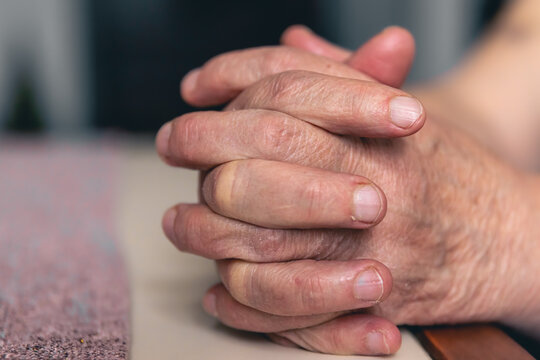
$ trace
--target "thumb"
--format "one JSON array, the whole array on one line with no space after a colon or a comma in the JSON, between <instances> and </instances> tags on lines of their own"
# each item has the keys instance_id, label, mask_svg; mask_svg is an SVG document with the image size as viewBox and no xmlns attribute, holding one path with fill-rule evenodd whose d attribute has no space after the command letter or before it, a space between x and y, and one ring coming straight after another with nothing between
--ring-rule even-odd
<instances>
[{"instance_id":1,"label":"thumb","mask_svg":"<svg viewBox=\"0 0 540 360\"><path fill-rule=\"evenodd\" d=\"M280 40L281 44L305 50L314 54L323 56L339 62L344 62L351 57L352 53L351 51L333 44L312 32L308 27L301 25L293 25L286 29L283 33Z\"/></svg>"},{"instance_id":2,"label":"thumb","mask_svg":"<svg viewBox=\"0 0 540 360\"><path fill-rule=\"evenodd\" d=\"M364 44L346 60L346 63L355 69L364 73L387 85L398 88L402 86L409 72L414 59L415 49L415 42L411 33L405 29L395 26L387 28Z\"/></svg>"},{"instance_id":3,"label":"thumb","mask_svg":"<svg viewBox=\"0 0 540 360\"><path fill-rule=\"evenodd\" d=\"M405 29L395 26L387 28L360 47L354 53L331 43L320 37L304 26L295 25L288 28L281 37L281 44L303 49L312 53L330 58L341 62L345 62L353 68L368 75L384 84L394 87L400 87L406 79L414 58L415 48L415 42L413 36Z\"/></svg>"}]
</instances>

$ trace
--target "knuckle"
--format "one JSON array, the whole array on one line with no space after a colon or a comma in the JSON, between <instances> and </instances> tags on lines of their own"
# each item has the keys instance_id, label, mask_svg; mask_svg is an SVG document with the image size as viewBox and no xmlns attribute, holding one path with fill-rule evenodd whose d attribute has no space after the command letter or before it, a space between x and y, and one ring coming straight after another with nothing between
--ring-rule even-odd
<instances>
[{"instance_id":1,"label":"knuckle","mask_svg":"<svg viewBox=\"0 0 540 360\"><path fill-rule=\"evenodd\" d=\"M325 190L327 189L327 185L322 180L316 179L312 179L302 190L301 198L305 206L303 210L304 214L306 218L311 219L318 218L318 215L325 212L321 212L321 208L324 204L323 197L324 199Z\"/></svg>"},{"instance_id":2,"label":"knuckle","mask_svg":"<svg viewBox=\"0 0 540 360\"><path fill-rule=\"evenodd\" d=\"M238 51L234 51L215 56L209 60L207 62L204 66L202 71L200 77L204 77L212 80L212 84L216 87L226 87L224 88L237 87L231 76L231 60L238 56Z\"/></svg>"},{"instance_id":3,"label":"knuckle","mask_svg":"<svg viewBox=\"0 0 540 360\"><path fill-rule=\"evenodd\" d=\"M232 161L218 167L208 174L205 179L203 185L203 196L208 205L213 209L221 213L234 210L234 206L240 201L236 198L242 194L238 167L239 169L239 161Z\"/></svg>"},{"instance_id":4,"label":"knuckle","mask_svg":"<svg viewBox=\"0 0 540 360\"><path fill-rule=\"evenodd\" d=\"M289 71L281 72L271 77L269 81L270 81L268 88L268 94L264 94L267 96L275 103L279 103L284 104L288 103L292 99L301 91L301 85L300 80L304 72L302 71L291 70Z\"/></svg>"},{"instance_id":5,"label":"knuckle","mask_svg":"<svg viewBox=\"0 0 540 360\"><path fill-rule=\"evenodd\" d=\"M225 268L221 267L220 270L220 274L223 282L230 293L236 300L242 303L250 302L250 294L258 292L253 292L253 278L256 268L250 270L250 267L247 263L237 260L227 261ZM250 265L255 266L257 265Z\"/></svg>"},{"instance_id":6,"label":"knuckle","mask_svg":"<svg viewBox=\"0 0 540 360\"><path fill-rule=\"evenodd\" d=\"M180 251L191 253L213 259L238 258L242 258L242 249L234 245L235 232L228 231L221 226L220 222L215 219L215 214L209 215L207 209L194 208L179 214L178 224L176 225L177 241L176 245Z\"/></svg>"},{"instance_id":7,"label":"knuckle","mask_svg":"<svg viewBox=\"0 0 540 360\"><path fill-rule=\"evenodd\" d=\"M262 141L260 143L262 147L261 151L265 153L269 153L278 152L280 160L286 160L293 154L295 154L298 147L302 142L302 133L296 121L288 116L281 116L278 118L274 118L264 123L263 128L264 128Z\"/></svg>"},{"instance_id":8,"label":"knuckle","mask_svg":"<svg viewBox=\"0 0 540 360\"><path fill-rule=\"evenodd\" d=\"M172 142L170 144L171 151L182 164L188 165L193 163L198 153L196 149L193 145L197 143L194 139L198 139L204 132L203 126L204 122L203 119L203 113L197 112L183 115L174 120L174 131L171 137Z\"/></svg>"},{"instance_id":9,"label":"knuckle","mask_svg":"<svg viewBox=\"0 0 540 360\"><path fill-rule=\"evenodd\" d=\"M356 84L354 86L348 93L348 108L350 112L349 117L353 119L364 119L368 121L377 123L377 121L386 117L388 112L388 107L387 103L389 95L395 91L390 88L385 87L378 84L364 81Z\"/></svg>"},{"instance_id":10,"label":"knuckle","mask_svg":"<svg viewBox=\"0 0 540 360\"><path fill-rule=\"evenodd\" d=\"M288 243L286 235L287 232L278 230L274 230L259 228L255 232L248 240L248 244L249 252L253 260L251 261L269 261L283 259L288 257Z\"/></svg>"},{"instance_id":11,"label":"knuckle","mask_svg":"<svg viewBox=\"0 0 540 360\"><path fill-rule=\"evenodd\" d=\"M301 272L295 275L293 280L302 305L302 308L311 311L317 312L325 309L325 300L323 294L325 290L323 282L320 276L317 274L312 275Z\"/></svg>"},{"instance_id":12,"label":"knuckle","mask_svg":"<svg viewBox=\"0 0 540 360\"><path fill-rule=\"evenodd\" d=\"M197 253L197 239L201 239L201 220L197 213L189 210L179 212L175 224L176 242L175 244L181 252Z\"/></svg>"},{"instance_id":13,"label":"knuckle","mask_svg":"<svg viewBox=\"0 0 540 360\"><path fill-rule=\"evenodd\" d=\"M262 59L262 72L266 74L271 74L280 73L287 70L297 68L298 62L298 51L295 49L287 47L272 47L267 49Z\"/></svg>"},{"instance_id":14,"label":"knuckle","mask_svg":"<svg viewBox=\"0 0 540 360\"><path fill-rule=\"evenodd\" d=\"M266 242L268 236L264 235L262 231L272 232L272 230L247 228L247 224L240 224L232 225L222 217L212 212L207 208L195 206L186 210L180 210L175 221L175 245L180 251L202 256L207 258L219 260L226 259L242 259L248 261L268 261L272 259L274 252L278 252L279 242L279 237L275 236L271 244Z\"/></svg>"},{"instance_id":15,"label":"knuckle","mask_svg":"<svg viewBox=\"0 0 540 360\"><path fill-rule=\"evenodd\" d=\"M314 259L319 260L349 260L355 257L357 253L356 252L359 246L356 236L355 230L345 229L333 229L335 230L320 232L322 231L317 231L313 232L309 242L312 243L312 253L315 254Z\"/></svg>"},{"instance_id":16,"label":"knuckle","mask_svg":"<svg viewBox=\"0 0 540 360\"><path fill-rule=\"evenodd\" d=\"M323 260L345 257L347 252L351 253L351 249L354 249L354 243L344 243L345 236L338 233L331 233L331 240L327 232L316 230L312 231L298 230L279 230L259 228L250 233L247 245L247 260L257 262L287 261L314 258L312 259ZM346 240L350 240L350 235Z\"/></svg>"},{"instance_id":17,"label":"knuckle","mask_svg":"<svg viewBox=\"0 0 540 360\"><path fill-rule=\"evenodd\" d=\"M283 292L282 285L278 280L282 275L275 266L267 266L263 265L255 265L248 274L245 275L243 284L245 292L245 295L252 307L265 311L272 309L270 308L277 309L284 307L284 301L286 297Z\"/></svg>"},{"instance_id":18,"label":"knuckle","mask_svg":"<svg viewBox=\"0 0 540 360\"><path fill-rule=\"evenodd\" d=\"M299 56L299 51L293 48L281 47L263 47L261 48L233 51L216 56L208 61L203 68L202 74L205 78L212 79L212 84L217 87L236 89L240 87L239 76L231 72L231 65L238 65L239 62L243 62L244 67L252 70L243 74L244 76L248 75L252 82L264 77L291 69L298 68Z\"/></svg>"},{"instance_id":19,"label":"knuckle","mask_svg":"<svg viewBox=\"0 0 540 360\"><path fill-rule=\"evenodd\" d=\"M332 349L340 349L344 348L344 338L343 333L335 330L330 332L330 334L328 338L329 346Z\"/></svg>"},{"instance_id":20,"label":"knuckle","mask_svg":"<svg viewBox=\"0 0 540 360\"><path fill-rule=\"evenodd\" d=\"M275 268L266 264L248 263L238 260L229 260L225 265L220 267L220 275L224 284L233 298L243 304L259 310L267 310L270 304L276 305L276 299L283 298L279 294L280 290L276 288L274 279L276 276Z\"/></svg>"},{"instance_id":21,"label":"knuckle","mask_svg":"<svg viewBox=\"0 0 540 360\"><path fill-rule=\"evenodd\" d=\"M372 99L369 95L370 91L366 84L363 83L356 86L354 90L349 93L349 102L350 106L348 107L350 112L349 117L355 119L360 118L364 118L366 113L369 109L372 103Z\"/></svg>"}]
</instances>

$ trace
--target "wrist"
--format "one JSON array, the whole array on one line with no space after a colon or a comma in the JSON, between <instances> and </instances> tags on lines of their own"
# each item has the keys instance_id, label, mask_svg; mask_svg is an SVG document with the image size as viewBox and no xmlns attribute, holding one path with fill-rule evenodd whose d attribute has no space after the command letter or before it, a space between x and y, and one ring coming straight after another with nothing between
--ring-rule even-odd
<instances>
[{"instance_id":1,"label":"wrist","mask_svg":"<svg viewBox=\"0 0 540 360\"><path fill-rule=\"evenodd\" d=\"M519 211L522 218L518 225L514 227L515 236L506 238L507 247L511 249L509 253L511 265L505 283L509 284L513 295L509 296L502 313L501 322L535 337L540 338L540 210L540 176L524 176L521 201L520 207L525 211Z\"/></svg>"},{"instance_id":2,"label":"wrist","mask_svg":"<svg viewBox=\"0 0 540 360\"><path fill-rule=\"evenodd\" d=\"M419 149L427 149L430 161L425 167L427 176L434 179L444 177L443 181L433 181L437 186L434 191L428 192L436 197L428 203L444 205L444 210L438 213L434 222L445 243L445 268L450 270L450 281L441 322L497 321L523 329L525 324L530 328L540 327L540 319L534 319L540 312L540 268L539 255L540 224L538 216L540 212L540 180L527 175L492 156L466 134L436 121L426 122L426 127L415 137ZM444 164L443 168L433 164Z\"/></svg>"}]
</instances>

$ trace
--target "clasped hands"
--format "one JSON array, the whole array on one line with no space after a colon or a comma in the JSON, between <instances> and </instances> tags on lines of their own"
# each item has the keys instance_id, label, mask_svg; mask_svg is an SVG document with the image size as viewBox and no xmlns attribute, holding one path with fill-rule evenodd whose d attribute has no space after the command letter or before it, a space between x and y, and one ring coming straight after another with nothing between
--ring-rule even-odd
<instances>
[{"instance_id":1,"label":"clasped hands","mask_svg":"<svg viewBox=\"0 0 540 360\"><path fill-rule=\"evenodd\" d=\"M211 288L202 300L205 310L232 328L265 333L275 342L321 352L343 354L388 354L396 352L401 342L398 324L428 324L485 320L511 323L527 318L533 309L520 281L508 283L508 275L520 271L519 261L527 261L520 246L527 248L529 239L514 233L516 227L530 225L526 180L513 169L497 160L468 134L430 118L418 100L400 89L414 56L414 41L408 32L399 28L388 28L352 53L328 43L303 27L291 27L282 37L283 46L256 48L219 55L185 77L182 83L182 97L195 107L229 103L223 111L205 111L186 114L164 125L157 135L156 146L159 154L169 165L201 170L201 204L180 204L170 209L163 218L164 233L181 250L216 260L222 283ZM517 213L509 217L506 210L515 206ZM521 308L509 306L519 297Z\"/></svg>"}]
</instances>

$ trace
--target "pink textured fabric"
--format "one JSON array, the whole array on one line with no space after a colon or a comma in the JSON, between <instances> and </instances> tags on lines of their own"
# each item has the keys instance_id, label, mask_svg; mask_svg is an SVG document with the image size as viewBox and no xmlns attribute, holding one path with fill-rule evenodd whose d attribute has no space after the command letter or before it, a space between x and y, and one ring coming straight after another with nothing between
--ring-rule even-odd
<instances>
[{"instance_id":1,"label":"pink textured fabric","mask_svg":"<svg viewBox=\"0 0 540 360\"><path fill-rule=\"evenodd\" d=\"M118 159L113 148L102 143L65 144L0 139L0 359L126 359L128 350L128 290L124 266L115 243L115 225L113 213L115 184Z\"/></svg>"}]
</instances>

